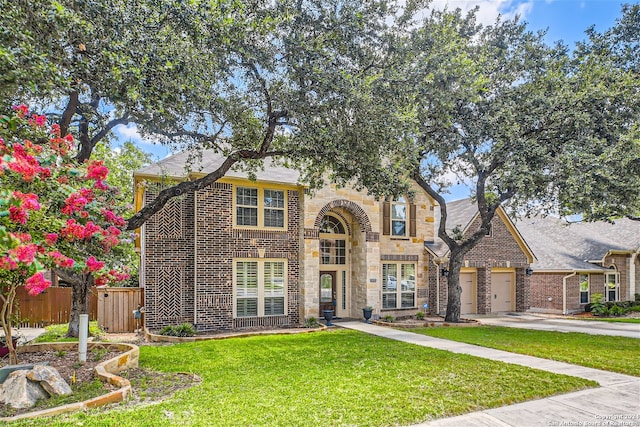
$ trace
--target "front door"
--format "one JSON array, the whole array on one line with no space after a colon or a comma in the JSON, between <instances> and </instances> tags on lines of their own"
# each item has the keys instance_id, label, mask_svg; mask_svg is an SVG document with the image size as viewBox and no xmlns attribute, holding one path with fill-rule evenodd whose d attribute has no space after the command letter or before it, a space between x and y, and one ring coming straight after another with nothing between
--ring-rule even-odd
<instances>
[{"instance_id":1,"label":"front door","mask_svg":"<svg viewBox=\"0 0 640 427\"><path fill-rule=\"evenodd\" d=\"M336 271L324 272L320 272L320 308L319 315L322 316L323 314L323 310L335 310L335 303L337 295L336 292Z\"/></svg>"}]
</instances>

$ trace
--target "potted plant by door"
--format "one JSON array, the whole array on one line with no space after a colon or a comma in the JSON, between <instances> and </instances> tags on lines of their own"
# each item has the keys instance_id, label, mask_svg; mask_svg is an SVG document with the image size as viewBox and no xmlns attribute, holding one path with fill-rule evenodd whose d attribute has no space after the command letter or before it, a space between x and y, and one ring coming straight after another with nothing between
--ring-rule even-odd
<instances>
[{"instance_id":1,"label":"potted plant by door","mask_svg":"<svg viewBox=\"0 0 640 427\"><path fill-rule=\"evenodd\" d=\"M371 316L372 318L372 313L373 309L371 306L367 306L362 309L363 310L363 314L365 321L365 323L371 323L370 320Z\"/></svg>"}]
</instances>

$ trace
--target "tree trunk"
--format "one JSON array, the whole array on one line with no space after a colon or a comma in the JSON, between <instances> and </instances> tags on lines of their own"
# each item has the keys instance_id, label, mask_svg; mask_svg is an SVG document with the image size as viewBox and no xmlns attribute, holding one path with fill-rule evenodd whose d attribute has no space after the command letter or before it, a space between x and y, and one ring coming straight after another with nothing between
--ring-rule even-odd
<instances>
[{"instance_id":1,"label":"tree trunk","mask_svg":"<svg viewBox=\"0 0 640 427\"><path fill-rule=\"evenodd\" d=\"M460 272L462 265L465 252L455 250L451 252L450 260L449 260L447 277L448 281L448 291L447 308L445 317L445 321L450 322L460 322L461 302L461 295L462 289L460 285Z\"/></svg>"},{"instance_id":2,"label":"tree trunk","mask_svg":"<svg viewBox=\"0 0 640 427\"><path fill-rule=\"evenodd\" d=\"M15 300L16 290L16 285L10 283L8 292L2 296L2 307L0 315L0 321L4 330L6 345L9 352L9 365L14 365L18 364L17 351L12 340L12 327L13 305Z\"/></svg>"},{"instance_id":3,"label":"tree trunk","mask_svg":"<svg viewBox=\"0 0 640 427\"><path fill-rule=\"evenodd\" d=\"M81 274L82 280L74 281L72 283L72 302L67 337L79 337L79 314L89 314L90 291L94 283L93 275L89 274Z\"/></svg>"}]
</instances>

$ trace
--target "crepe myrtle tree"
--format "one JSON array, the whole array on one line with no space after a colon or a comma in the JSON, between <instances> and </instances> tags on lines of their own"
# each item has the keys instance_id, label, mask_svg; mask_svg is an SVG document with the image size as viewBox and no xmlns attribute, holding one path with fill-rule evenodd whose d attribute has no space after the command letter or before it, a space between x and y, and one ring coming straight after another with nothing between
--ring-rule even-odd
<instances>
[{"instance_id":1,"label":"crepe myrtle tree","mask_svg":"<svg viewBox=\"0 0 640 427\"><path fill-rule=\"evenodd\" d=\"M121 256L122 248L132 243L122 232L126 221L113 210L114 190L103 182L109 172L99 160L79 166L72 159L74 143L72 135L61 136L58 124L48 128L45 115L30 114L26 105L19 105L13 114L0 116L0 177L2 197L0 204L0 269L2 312L0 318L7 337L11 337L11 326L16 289L23 284L32 295L40 293L52 283L44 277L44 269L50 269L72 284L72 309L79 313L88 313L88 292L92 285L126 280L128 276L125 259ZM16 362L15 349L9 344L11 364ZM77 337L77 330L70 327L69 335Z\"/></svg>"},{"instance_id":2,"label":"crepe myrtle tree","mask_svg":"<svg viewBox=\"0 0 640 427\"><path fill-rule=\"evenodd\" d=\"M390 79L402 82L407 91L399 98L412 113L417 135L405 155L414 159L414 179L440 205L441 221L437 233L450 250L448 265L448 293L446 321L460 321L460 294L459 275L465 255L490 231L491 223L499 206L511 207L514 212L551 212L561 200L573 171L567 170L568 160L576 157L584 159L583 152L604 152L613 144L618 152L624 151L624 143L637 129L637 75L613 65L607 56L583 50L571 55L563 44L545 45L541 33L530 33L518 19L497 21L491 26L476 25L473 12L463 17L459 12L435 12L410 38L398 55L406 56L400 74L391 74ZM445 198L441 194L453 180L470 183L481 221L479 228L462 234L456 224L450 224ZM592 157L583 164L585 176L598 172L598 163ZM616 112L625 112L622 118L615 117ZM599 199L589 199L592 205L599 203Z\"/></svg>"}]
</instances>

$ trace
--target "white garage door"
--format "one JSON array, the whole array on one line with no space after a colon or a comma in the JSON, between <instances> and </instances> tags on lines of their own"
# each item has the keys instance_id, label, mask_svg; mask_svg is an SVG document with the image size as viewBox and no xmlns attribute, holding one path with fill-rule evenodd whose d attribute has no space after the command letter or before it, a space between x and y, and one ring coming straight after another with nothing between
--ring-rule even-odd
<instances>
[{"instance_id":1,"label":"white garage door","mask_svg":"<svg viewBox=\"0 0 640 427\"><path fill-rule=\"evenodd\" d=\"M475 314L477 311L475 301L476 303L476 296L474 278L474 273L460 273L460 285L462 289L461 298L461 314Z\"/></svg>"},{"instance_id":2,"label":"white garage door","mask_svg":"<svg viewBox=\"0 0 640 427\"><path fill-rule=\"evenodd\" d=\"M491 287L492 291L491 310L493 312L499 312L514 311L514 300L513 273L491 273Z\"/></svg>"}]
</instances>

